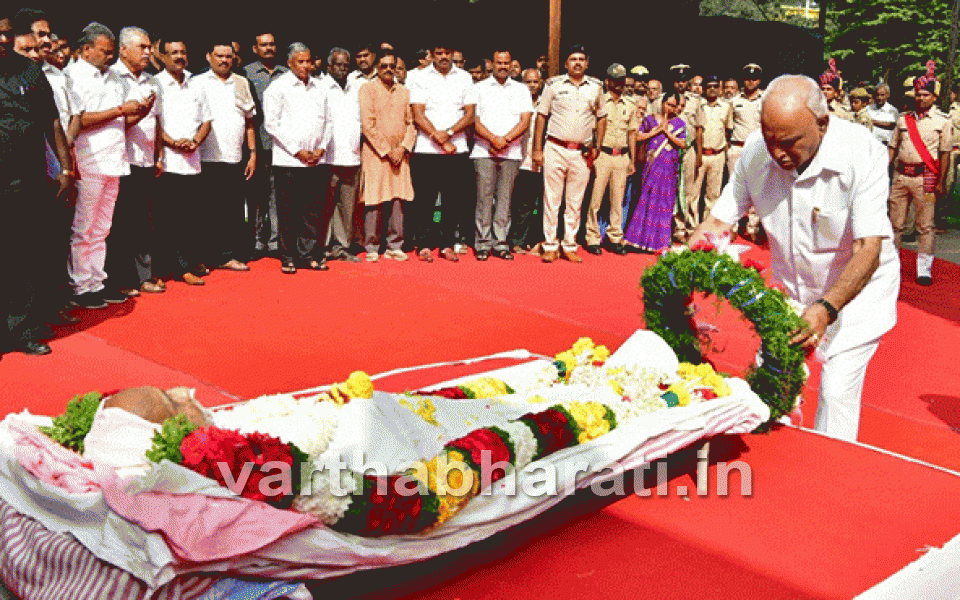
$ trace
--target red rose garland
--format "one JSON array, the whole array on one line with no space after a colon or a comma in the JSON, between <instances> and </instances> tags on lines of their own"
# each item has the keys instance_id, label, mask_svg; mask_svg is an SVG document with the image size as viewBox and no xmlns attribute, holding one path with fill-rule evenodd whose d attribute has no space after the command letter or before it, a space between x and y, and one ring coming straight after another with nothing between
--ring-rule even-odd
<instances>
[{"instance_id":1,"label":"red rose garland","mask_svg":"<svg viewBox=\"0 0 960 600\"><path fill-rule=\"evenodd\" d=\"M448 442L445 447L465 451L473 467L478 473L482 473L482 454L484 450L490 452L489 465L494 465L498 463L510 463L512 453L507 444L496 431L484 428L472 431L467 436ZM506 476L505 468L499 467L491 471L491 482L496 482Z\"/></svg>"},{"instance_id":2,"label":"red rose garland","mask_svg":"<svg viewBox=\"0 0 960 600\"><path fill-rule=\"evenodd\" d=\"M567 415L557 409L551 408L539 413L528 413L518 419L530 426L538 442L538 452L534 460L542 458L562 449L576 444L576 439L571 429Z\"/></svg>"}]
</instances>

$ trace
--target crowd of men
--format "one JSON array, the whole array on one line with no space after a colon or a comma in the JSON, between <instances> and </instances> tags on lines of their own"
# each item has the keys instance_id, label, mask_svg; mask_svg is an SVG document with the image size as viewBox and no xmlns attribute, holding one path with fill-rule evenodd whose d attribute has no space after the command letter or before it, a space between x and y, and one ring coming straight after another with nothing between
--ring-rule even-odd
<instances>
[{"instance_id":1,"label":"crowd of men","mask_svg":"<svg viewBox=\"0 0 960 600\"><path fill-rule=\"evenodd\" d=\"M603 81L588 75L589 55L583 46L573 46L563 56L566 74L547 79L545 55L526 70L507 48L467 58L448 41L404 58L387 42L320 52L297 42L280 51L274 34L266 29L250 40L256 60L241 66L242 41L223 36L197 49L173 33L154 34L129 26L117 33L98 23L90 23L75 42L57 33L48 14L24 8L17 15L0 14L0 71L3 108L18 105L24 124L1 140L4 205L18 204L3 249L13 252L42 245L28 261L17 261L16 292L5 293L7 321L0 350L47 354L45 323L78 321L70 306L96 310L144 293L162 293L169 278L199 287L212 267L246 272L249 261L267 255L278 257L283 273L329 269L328 261L408 260L410 248L420 261L457 260L472 249L477 260L512 260L516 253L536 253L546 264L561 259L580 263L579 247L592 254L640 252L622 233L639 190L638 123L663 109L664 86L643 67L608 66ZM896 173L890 207L898 243L907 226L907 207L914 203L920 243L919 279L931 284L934 193L943 193L957 147L948 118L931 108L940 91L916 88L916 111L901 114L887 102L889 87L845 92L834 66L820 80L833 114L868 126L889 150ZM682 242L710 212L748 137L760 127L762 67L749 63L738 79L696 74L688 65L674 65L669 82L681 96L680 115L687 126L673 233ZM742 225L744 236L762 239L760 217L752 212ZM913 146L911 119L934 156L934 165ZM210 68L194 75L187 67L206 62ZM68 307L57 289L71 290ZM58 281L65 262L69 283Z\"/></svg>"}]
</instances>

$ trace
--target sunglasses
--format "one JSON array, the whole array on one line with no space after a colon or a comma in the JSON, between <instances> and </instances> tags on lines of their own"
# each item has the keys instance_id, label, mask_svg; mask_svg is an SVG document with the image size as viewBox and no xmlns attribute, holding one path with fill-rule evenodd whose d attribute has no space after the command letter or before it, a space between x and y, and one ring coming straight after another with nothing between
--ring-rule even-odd
<instances>
[{"instance_id":1,"label":"sunglasses","mask_svg":"<svg viewBox=\"0 0 960 600\"><path fill-rule=\"evenodd\" d=\"M719 83L708 83L703 87L710 88L712 87L719 88L721 87Z\"/></svg>"},{"instance_id":2,"label":"sunglasses","mask_svg":"<svg viewBox=\"0 0 960 600\"><path fill-rule=\"evenodd\" d=\"M394 64L384 64L380 63L379 68L386 69L396 69L398 65Z\"/></svg>"}]
</instances>

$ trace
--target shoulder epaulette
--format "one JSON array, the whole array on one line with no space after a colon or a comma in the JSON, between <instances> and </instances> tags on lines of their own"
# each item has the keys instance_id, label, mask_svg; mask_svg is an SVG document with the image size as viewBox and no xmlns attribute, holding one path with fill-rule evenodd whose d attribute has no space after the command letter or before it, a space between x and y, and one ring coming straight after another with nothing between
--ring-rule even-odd
<instances>
[{"instance_id":1,"label":"shoulder epaulette","mask_svg":"<svg viewBox=\"0 0 960 600\"><path fill-rule=\"evenodd\" d=\"M599 79L595 77L589 75L585 77L585 79L590 82L599 85L603 86L603 82Z\"/></svg>"}]
</instances>

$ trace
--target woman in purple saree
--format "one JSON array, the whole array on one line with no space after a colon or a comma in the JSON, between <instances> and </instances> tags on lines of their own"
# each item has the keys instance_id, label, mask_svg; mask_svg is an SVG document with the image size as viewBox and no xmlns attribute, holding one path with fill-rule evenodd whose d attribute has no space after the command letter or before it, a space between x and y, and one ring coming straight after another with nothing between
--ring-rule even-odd
<instances>
[{"instance_id":1,"label":"woman in purple saree","mask_svg":"<svg viewBox=\"0 0 960 600\"><path fill-rule=\"evenodd\" d=\"M625 240L642 251L654 252L670 245L673 213L677 202L680 158L679 150L685 147L685 124L679 117L679 95L675 92L665 94L662 103L662 114L652 114L647 116L642 123L637 142L646 143L646 158L642 175L640 197L629 224L624 233Z\"/></svg>"}]
</instances>

